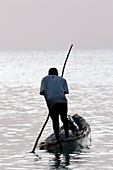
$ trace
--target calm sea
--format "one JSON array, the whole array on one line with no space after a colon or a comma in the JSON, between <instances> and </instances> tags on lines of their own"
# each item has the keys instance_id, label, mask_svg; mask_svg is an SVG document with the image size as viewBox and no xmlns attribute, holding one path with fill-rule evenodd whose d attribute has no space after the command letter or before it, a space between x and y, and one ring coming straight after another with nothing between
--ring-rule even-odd
<instances>
[{"instance_id":1,"label":"calm sea","mask_svg":"<svg viewBox=\"0 0 113 170\"><path fill-rule=\"evenodd\" d=\"M45 150L41 151L37 149L36 151L39 157L29 153L32 149L36 139L46 119L48 112L44 99L39 93L40 82L43 76L47 75L49 67L57 67L59 71L59 75L61 75L63 64L67 54L67 51L53 51L15 52L0 52L0 170L45 170L56 169L79 170L113 170L113 50L104 50L76 51L72 50L66 66L64 76L67 80L69 87L70 93L67 97L69 102L69 114L72 115L76 113L84 117L90 125L92 130L92 142L89 149L83 149L80 151L75 151L71 153L57 154L49 153ZM50 119L44 130L39 142L43 141L47 137L53 132L51 121Z\"/></svg>"}]
</instances>

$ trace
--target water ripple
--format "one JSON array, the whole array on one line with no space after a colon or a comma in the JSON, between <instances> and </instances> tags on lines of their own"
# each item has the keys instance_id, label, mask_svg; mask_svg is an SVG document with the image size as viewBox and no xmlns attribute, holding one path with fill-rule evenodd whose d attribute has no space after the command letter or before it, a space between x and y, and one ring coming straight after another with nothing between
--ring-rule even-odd
<instances>
[{"instance_id":1,"label":"water ripple","mask_svg":"<svg viewBox=\"0 0 113 170\"><path fill-rule=\"evenodd\" d=\"M0 74L5 76L0 81L0 135L1 133L0 142L0 170L25 170L46 169L88 170L86 169L92 170L96 169L101 170L113 169L113 123L113 85L113 80L111 79L113 74L113 64L112 53L104 55L99 52L92 53L78 53L76 58L74 55L67 68L66 75L69 83L70 93L67 97L69 100L69 114L73 115L75 113L79 114L85 118L91 126L92 131L91 135L92 139L92 144L89 149L84 149L80 151L74 151L70 153L64 153L60 154L50 153L36 149L37 158L34 154L28 153L31 151L37 137L45 121L48 114L48 110L43 97L38 95L39 89L39 83L42 76L52 64L57 63L58 68L64 59L65 58L60 57L59 63L55 62L59 60L54 58L52 53L48 58L47 65L41 65L41 61L43 63L46 61L41 52L38 60L36 55L32 55L24 56L24 64L22 56L14 56L18 53L8 56L0 57ZM43 141L48 136L53 132L51 120L50 119L44 130L39 142ZM56 54L54 55L59 57L62 55ZM39 63L40 61L40 66L38 69ZM40 75L40 70L42 71Z\"/></svg>"}]
</instances>

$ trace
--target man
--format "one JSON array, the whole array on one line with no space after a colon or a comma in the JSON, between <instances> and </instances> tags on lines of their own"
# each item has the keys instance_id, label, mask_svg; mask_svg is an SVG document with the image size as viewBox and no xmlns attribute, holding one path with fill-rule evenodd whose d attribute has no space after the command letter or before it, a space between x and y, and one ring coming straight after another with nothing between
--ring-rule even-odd
<instances>
[{"instance_id":1,"label":"man","mask_svg":"<svg viewBox=\"0 0 113 170\"><path fill-rule=\"evenodd\" d=\"M53 124L53 129L57 140L61 139L60 138L59 131L59 114L61 118L62 123L63 122L65 133L65 137L68 138L69 136L68 127L67 110L67 100L65 96L65 94L69 94L68 87L67 83L65 79L59 76L58 77L58 72L56 68L50 68L47 76L43 78L41 82L40 93L42 95L44 95L49 111L49 114L52 120Z\"/></svg>"}]
</instances>

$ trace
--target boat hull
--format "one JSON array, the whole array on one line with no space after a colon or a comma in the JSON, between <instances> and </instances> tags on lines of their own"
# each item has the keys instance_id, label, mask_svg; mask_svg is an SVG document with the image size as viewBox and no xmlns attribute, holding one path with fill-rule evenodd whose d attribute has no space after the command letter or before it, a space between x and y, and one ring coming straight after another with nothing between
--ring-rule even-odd
<instances>
[{"instance_id":1,"label":"boat hull","mask_svg":"<svg viewBox=\"0 0 113 170\"><path fill-rule=\"evenodd\" d=\"M65 135L63 127L61 127L60 132L61 130L60 136L60 140L57 141L55 138L55 137L54 133L49 136L45 141L40 143L39 145L39 149L43 150L56 151L60 151L64 150L68 151L69 150L80 149L84 147L87 147L89 144L89 140L88 136L89 136L91 130L89 125L85 120L85 119L80 116L76 114L73 116L73 120L76 121L76 126L77 124L78 128L75 128L76 132L76 134L72 129L72 127L69 127L69 138L67 139L65 139Z\"/></svg>"}]
</instances>

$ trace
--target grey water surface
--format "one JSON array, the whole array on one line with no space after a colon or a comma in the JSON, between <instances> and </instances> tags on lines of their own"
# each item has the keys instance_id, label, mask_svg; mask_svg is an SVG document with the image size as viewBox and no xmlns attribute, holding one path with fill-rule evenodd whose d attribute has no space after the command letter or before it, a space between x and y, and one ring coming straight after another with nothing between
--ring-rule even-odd
<instances>
[{"instance_id":1,"label":"grey water surface","mask_svg":"<svg viewBox=\"0 0 113 170\"><path fill-rule=\"evenodd\" d=\"M57 67L59 71L60 76L67 51L47 51L21 52L23 51L15 52L0 52L0 170L34 170L41 169L39 170L50 169L85 170L91 170L95 169L100 170L113 170L113 50L98 50L76 51L73 50L69 57L65 70L64 76L67 80L69 86L70 94L66 96L68 99L68 112L71 116L76 113L84 117L91 127L92 131L91 135L92 141L90 148L85 148L79 151L75 151L68 153L64 153L60 154L50 153L45 150L36 149L37 157L33 154L29 153L32 149L36 139L46 119L48 112L44 98L39 95L40 82L43 76L47 75L49 67ZM53 132L52 126L50 118L46 126L40 139L39 143L47 137Z\"/></svg>"}]
</instances>

